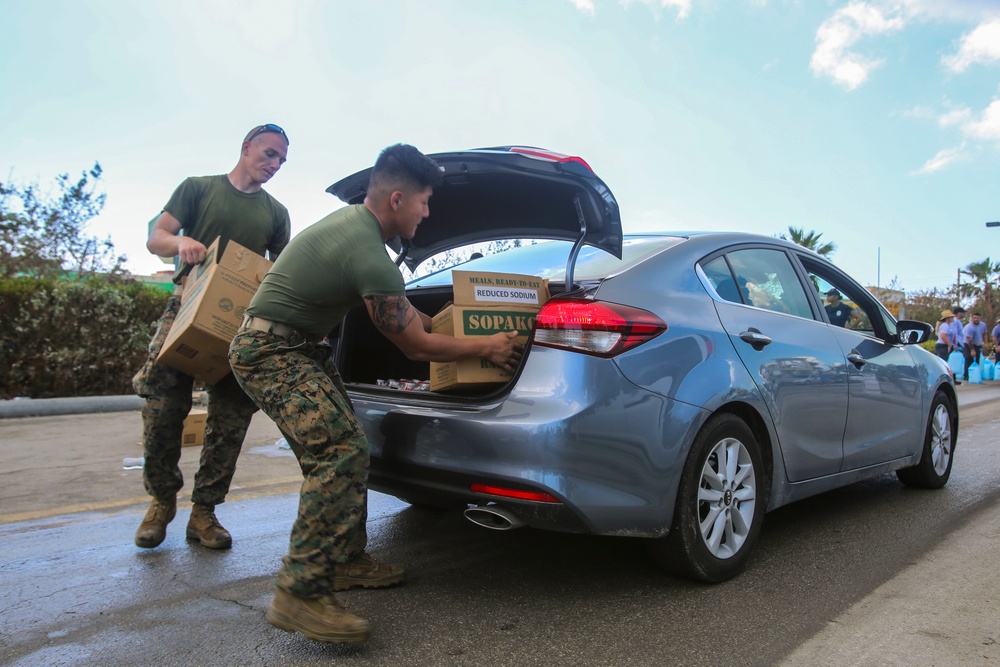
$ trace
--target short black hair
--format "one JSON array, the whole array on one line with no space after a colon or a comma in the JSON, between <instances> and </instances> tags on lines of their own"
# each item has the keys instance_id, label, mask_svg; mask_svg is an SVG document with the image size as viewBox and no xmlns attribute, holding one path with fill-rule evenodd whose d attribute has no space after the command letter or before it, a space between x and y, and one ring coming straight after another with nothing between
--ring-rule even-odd
<instances>
[{"instance_id":1,"label":"short black hair","mask_svg":"<svg viewBox=\"0 0 1000 667\"><path fill-rule=\"evenodd\" d=\"M442 182L441 170L435 161L423 154L413 146L405 144L395 144L382 150L371 173L367 192L378 192L387 194L396 190L417 191L436 186Z\"/></svg>"}]
</instances>

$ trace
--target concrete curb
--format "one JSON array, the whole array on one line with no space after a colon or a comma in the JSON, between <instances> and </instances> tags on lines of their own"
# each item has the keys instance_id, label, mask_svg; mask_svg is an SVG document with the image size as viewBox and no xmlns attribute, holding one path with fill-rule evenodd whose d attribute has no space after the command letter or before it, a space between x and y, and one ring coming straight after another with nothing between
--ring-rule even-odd
<instances>
[{"instance_id":1,"label":"concrete curb","mask_svg":"<svg viewBox=\"0 0 1000 667\"><path fill-rule=\"evenodd\" d=\"M107 396L74 397L43 399L19 399L4 401L0 401L0 419L9 418L47 416L104 412L116 412L142 409L143 399L135 395Z\"/></svg>"},{"instance_id":2,"label":"concrete curb","mask_svg":"<svg viewBox=\"0 0 1000 667\"><path fill-rule=\"evenodd\" d=\"M0 419L12 418L112 412L139 410L143 407L144 399L136 395L69 397L45 399L32 399L28 398L0 401ZM198 390L193 393L192 406L208 406L208 396L206 391Z\"/></svg>"}]
</instances>

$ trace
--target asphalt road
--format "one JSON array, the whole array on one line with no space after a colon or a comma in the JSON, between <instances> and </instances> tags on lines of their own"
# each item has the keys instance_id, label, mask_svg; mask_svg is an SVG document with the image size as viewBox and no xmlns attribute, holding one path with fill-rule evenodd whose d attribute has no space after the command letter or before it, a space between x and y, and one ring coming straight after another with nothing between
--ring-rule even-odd
<instances>
[{"instance_id":1,"label":"asphalt road","mask_svg":"<svg viewBox=\"0 0 1000 667\"><path fill-rule=\"evenodd\" d=\"M369 526L370 552L407 565L409 580L400 588L339 594L343 604L372 623L372 639L355 647L323 645L270 627L263 619L296 506L297 467L289 452L274 445L273 425L257 421L245 447L230 501L219 508L219 516L235 537L232 551L214 552L185 542L183 531L189 511L185 502L160 548L141 551L131 541L144 509L139 470L122 470L124 457L138 455L135 413L0 420L0 664L7 665L497 665L743 665L818 664L845 646L822 637L876 593L931 558L939 585L952 575L948 556L955 540L1000 515L1000 426L995 401L962 409L963 423L951 483L939 492L903 488L891 475L818 496L768 514L751 566L738 579L710 587L665 576L650 563L640 540L557 534L525 529L499 533L477 528L457 514L418 510L385 495L372 493ZM929 662L903 645L855 651L849 663L832 659L824 664L977 664L1000 661L1000 628L986 628L953 650L954 661ZM990 582L969 571L973 590L942 589L938 603L914 597L923 608L897 610L905 625L909 613L939 612L939 631L962 622L961 610L995 579L997 558L981 564ZM183 467L188 474L196 463L186 449Z\"/></svg>"}]
</instances>

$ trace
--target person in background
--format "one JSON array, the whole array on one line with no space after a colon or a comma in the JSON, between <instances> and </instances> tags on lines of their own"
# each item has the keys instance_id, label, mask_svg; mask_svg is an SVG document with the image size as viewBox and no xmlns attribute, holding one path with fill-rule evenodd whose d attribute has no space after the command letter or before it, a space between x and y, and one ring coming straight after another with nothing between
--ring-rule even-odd
<instances>
[{"instance_id":1,"label":"person in background","mask_svg":"<svg viewBox=\"0 0 1000 667\"><path fill-rule=\"evenodd\" d=\"M951 343L954 350L962 351L964 343L964 322L962 321L966 311L961 306L957 306L951 310L955 316L950 325L950 329ZM955 379L968 379L964 377Z\"/></svg>"},{"instance_id":2,"label":"person in background","mask_svg":"<svg viewBox=\"0 0 1000 667\"><path fill-rule=\"evenodd\" d=\"M949 355L953 348L951 332L951 324L954 319L954 313L950 310L945 309L941 314L937 327L937 340L935 344L935 353L947 363Z\"/></svg>"},{"instance_id":3,"label":"person in background","mask_svg":"<svg viewBox=\"0 0 1000 667\"><path fill-rule=\"evenodd\" d=\"M994 348L994 361L1000 364L1000 318L997 317L996 324L991 333L992 340Z\"/></svg>"},{"instance_id":4,"label":"person in background","mask_svg":"<svg viewBox=\"0 0 1000 667\"><path fill-rule=\"evenodd\" d=\"M355 643L368 638L368 622L343 608L332 593L356 587L379 588L401 583L406 573L401 565L378 562L366 552L367 486L369 466L368 442L331 356L331 348L320 341L352 307L364 305L375 327L410 359L441 362L480 357L511 371L522 355L512 332L472 338L457 338L431 333L431 318L415 309L406 297L402 276L384 248L385 241L394 237L412 239L429 211L429 200L441 177L436 163L412 146L399 144L383 149L372 170L364 203L339 209L297 235L266 276L254 296L230 348L229 358L234 374L247 393L279 427L299 461L303 477L298 514L291 531L289 550L279 570L274 597L266 614L267 622L281 629L300 632L311 639L331 643Z\"/></svg>"},{"instance_id":5,"label":"person in background","mask_svg":"<svg viewBox=\"0 0 1000 667\"><path fill-rule=\"evenodd\" d=\"M857 310L842 301L842 294L836 289L831 289L826 292L827 302L824 308L831 323L836 326L845 327L849 327L859 322L861 318Z\"/></svg>"},{"instance_id":6,"label":"person in background","mask_svg":"<svg viewBox=\"0 0 1000 667\"><path fill-rule=\"evenodd\" d=\"M972 312L970 324L965 325L963 331L964 341L962 350L965 361L964 368L964 373L968 380L970 367L975 363L981 367L982 363L982 350L987 331L986 324L981 321L981 313L977 312Z\"/></svg>"},{"instance_id":7,"label":"person in background","mask_svg":"<svg viewBox=\"0 0 1000 667\"><path fill-rule=\"evenodd\" d=\"M180 308L183 280L194 266L205 260L207 247L221 236L220 253L231 239L258 254L276 258L290 239L290 224L287 209L262 188L285 163L289 144L284 129L270 123L251 129L242 142L238 163L228 174L188 178L177 187L159 216L146 244L151 253L162 257L179 257L178 269L174 276L175 290L166 307L149 346L147 361L133 379L134 390L143 398L144 487L153 499L136 533L134 543L141 548L154 548L165 540L166 526L176 515L176 497L184 482L178 463L181 455L183 424L192 406L193 377L158 363L157 357ZM231 547L232 537L215 516L215 506L224 502L235 470L236 461L256 406L244 393L232 375L228 375L219 382L206 388L209 396L204 443L191 497L193 506L185 536L212 550Z\"/></svg>"}]
</instances>

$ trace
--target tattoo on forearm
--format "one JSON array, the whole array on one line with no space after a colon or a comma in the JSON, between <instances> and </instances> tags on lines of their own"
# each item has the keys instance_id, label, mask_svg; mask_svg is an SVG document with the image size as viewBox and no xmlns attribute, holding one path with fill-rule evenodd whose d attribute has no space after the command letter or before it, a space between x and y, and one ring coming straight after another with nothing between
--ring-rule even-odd
<instances>
[{"instance_id":1,"label":"tattoo on forearm","mask_svg":"<svg viewBox=\"0 0 1000 667\"><path fill-rule=\"evenodd\" d=\"M416 315L406 296L371 296L364 298L370 303L374 323L379 329L389 333L402 333Z\"/></svg>"}]
</instances>

